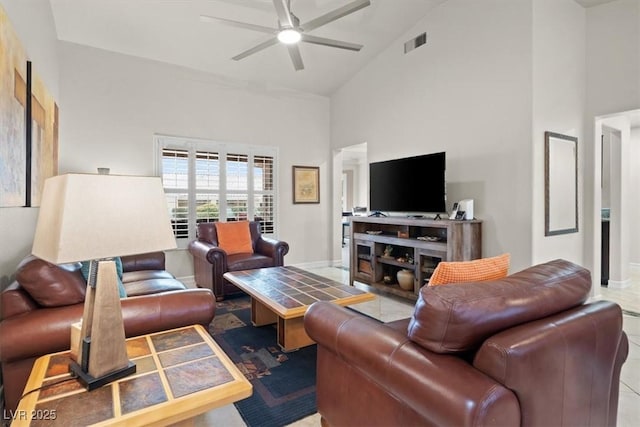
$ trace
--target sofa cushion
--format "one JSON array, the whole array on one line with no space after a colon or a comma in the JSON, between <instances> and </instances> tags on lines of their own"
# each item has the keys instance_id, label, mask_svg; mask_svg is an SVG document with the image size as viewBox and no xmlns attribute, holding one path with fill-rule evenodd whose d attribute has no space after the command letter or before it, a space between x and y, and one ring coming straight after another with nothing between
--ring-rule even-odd
<instances>
[{"instance_id":1,"label":"sofa cushion","mask_svg":"<svg viewBox=\"0 0 640 427\"><path fill-rule=\"evenodd\" d=\"M218 241L218 246L222 249L229 255L244 253L249 254L253 253L253 248L250 230L248 221L238 221L240 222L215 223Z\"/></svg>"},{"instance_id":2,"label":"sofa cushion","mask_svg":"<svg viewBox=\"0 0 640 427\"><path fill-rule=\"evenodd\" d=\"M172 274L165 270L137 270L135 271L124 272L122 277L122 281L125 285L130 282L134 282L139 281L153 279L176 279Z\"/></svg>"},{"instance_id":3,"label":"sofa cushion","mask_svg":"<svg viewBox=\"0 0 640 427\"><path fill-rule=\"evenodd\" d=\"M16 273L16 280L20 285L40 306L47 307L55 307L76 304L84 301L86 288L86 284L76 264L59 266L38 258L34 257L27 262L21 264Z\"/></svg>"},{"instance_id":4,"label":"sofa cushion","mask_svg":"<svg viewBox=\"0 0 640 427\"><path fill-rule=\"evenodd\" d=\"M227 257L227 261L228 271L235 271L271 267L275 266L273 258L255 253L251 255L243 254L238 254Z\"/></svg>"},{"instance_id":5,"label":"sofa cushion","mask_svg":"<svg viewBox=\"0 0 640 427\"><path fill-rule=\"evenodd\" d=\"M159 279L148 279L125 283L126 293L130 297L153 294L169 291L182 290L186 289L186 286L181 282L172 278L163 278Z\"/></svg>"},{"instance_id":6,"label":"sofa cushion","mask_svg":"<svg viewBox=\"0 0 640 427\"><path fill-rule=\"evenodd\" d=\"M468 261L454 262L439 262L429 281L428 285L433 286L453 283L474 282L492 280L503 278L507 276L510 262L510 254L504 254L499 256Z\"/></svg>"},{"instance_id":7,"label":"sofa cushion","mask_svg":"<svg viewBox=\"0 0 640 427\"><path fill-rule=\"evenodd\" d=\"M408 335L411 340L432 351L440 353L456 353L470 351L478 348L485 339L498 332L516 325L542 318L578 305L584 303L588 297L591 286L591 278L588 270L565 260L555 260L547 263L534 266L499 280L483 282L481 286L476 283L463 283L452 286L422 286L408 329Z\"/></svg>"}]
</instances>

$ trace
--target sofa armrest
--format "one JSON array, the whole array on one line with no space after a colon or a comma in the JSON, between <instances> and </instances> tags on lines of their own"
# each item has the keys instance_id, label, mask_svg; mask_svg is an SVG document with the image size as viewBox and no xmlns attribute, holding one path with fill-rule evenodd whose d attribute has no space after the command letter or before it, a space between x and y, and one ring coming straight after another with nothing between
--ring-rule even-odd
<instances>
[{"instance_id":1,"label":"sofa armrest","mask_svg":"<svg viewBox=\"0 0 640 427\"><path fill-rule=\"evenodd\" d=\"M128 272L144 270L165 270L165 252L160 251L156 252L126 256L121 257L124 272Z\"/></svg>"},{"instance_id":2,"label":"sofa armrest","mask_svg":"<svg viewBox=\"0 0 640 427\"><path fill-rule=\"evenodd\" d=\"M82 319L84 303L67 306L40 309L6 319L0 322L0 363L40 356L51 353L70 349L70 325ZM128 337L195 324L208 325L215 315L215 298L209 289L189 289L121 299L121 304L126 336Z\"/></svg>"},{"instance_id":3,"label":"sofa armrest","mask_svg":"<svg viewBox=\"0 0 640 427\"><path fill-rule=\"evenodd\" d=\"M0 293L0 320L31 311L39 308L38 305L25 290L20 287L17 282L13 282L9 287Z\"/></svg>"},{"instance_id":4,"label":"sofa armrest","mask_svg":"<svg viewBox=\"0 0 640 427\"><path fill-rule=\"evenodd\" d=\"M284 256L289 252L289 246L286 242L264 237L265 236L261 236L257 241L255 251L260 254L272 258L274 261L274 266L280 266L284 265Z\"/></svg>"},{"instance_id":5,"label":"sofa armrest","mask_svg":"<svg viewBox=\"0 0 640 427\"><path fill-rule=\"evenodd\" d=\"M339 306L326 302L317 302L309 308L303 321L308 334L318 345L318 368L329 365L322 360L324 353L329 352L342 363L331 364L332 374L318 372L318 410L330 425L348 424L373 425L386 422L377 416L381 413L394 411L399 402L410 409L407 413L418 414L426 425L520 425L519 403L512 392L479 371L457 356L438 354L429 351L410 341L405 333ZM376 398L374 407L355 409L349 402L349 395L367 394L369 389L377 395L389 396L382 401ZM322 387L321 383L331 381L331 387ZM355 378L349 371L356 371Z\"/></svg>"},{"instance_id":6,"label":"sofa armrest","mask_svg":"<svg viewBox=\"0 0 640 427\"><path fill-rule=\"evenodd\" d=\"M227 253L219 247L208 242L198 241L193 241L189 243L189 251L193 256L206 261L213 265L226 266L227 260Z\"/></svg>"}]
</instances>

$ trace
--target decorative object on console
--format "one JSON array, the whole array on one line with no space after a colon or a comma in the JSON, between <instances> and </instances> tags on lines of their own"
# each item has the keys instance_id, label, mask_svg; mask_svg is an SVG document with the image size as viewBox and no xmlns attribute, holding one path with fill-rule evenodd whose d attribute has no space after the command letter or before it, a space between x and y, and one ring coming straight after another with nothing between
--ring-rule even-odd
<instances>
[{"instance_id":1,"label":"decorative object on console","mask_svg":"<svg viewBox=\"0 0 640 427\"><path fill-rule=\"evenodd\" d=\"M449 262L440 262L434 271L429 281L428 285L433 286L456 283L486 281L491 280L496 280L507 276L510 262L510 254L506 253L495 257L477 259L471 261Z\"/></svg>"},{"instance_id":2,"label":"decorative object on console","mask_svg":"<svg viewBox=\"0 0 640 427\"><path fill-rule=\"evenodd\" d=\"M408 291L413 290L414 286L414 282L415 276L413 271L406 269L402 269L397 272L397 278L399 286L404 290Z\"/></svg>"},{"instance_id":3,"label":"decorative object on console","mask_svg":"<svg viewBox=\"0 0 640 427\"><path fill-rule=\"evenodd\" d=\"M366 216L367 214L367 207L360 207L354 206L352 210L354 216Z\"/></svg>"},{"instance_id":4,"label":"decorative object on console","mask_svg":"<svg viewBox=\"0 0 640 427\"><path fill-rule=\"evenodd\" d=\"M384 250L384 252L383 256L387 258L392 258L393 246L389 245L387 245Z\"/></svg>"},{"instance_id":5,"label":"decorative object on console","mask_svg":"<svg viewBox=\"0 0 640 427\"><path fill-rule=\"evenodd\" d=\"M474 199L466 199L462 200L458 203L458 210L457 208L458 213L463 212L463 218L455 218L458 219L470 220L474 219Z\"/></svg>"},{"instance_id":6,"label":"decorative object on console","mask_svg":"<svg viewBox=\"0 0 640 427\"><path fill-rule=\"evenodd\" d=\"M76 362L71 363L70 368L84 385L90 390L135 372L135 365L129 361L126 351L124 326L117 286L116 264L110 257L137 254L175 248L176 244L171 228L164 193L160 179L156 177L80 174L67 174L50 178L46 181L32 251L35 256L56 264L92 260L90 268Z\"/></svg>"},{"instance_id":7,"label":"decorative object on console","mask_svg":"<svg viewBox=\"0 0 640 427\"><path fill-rule=\"evenodd\" d=\"M312 204L320 202L319 177L319 167L305 166L292 166L293 188L293 204Z\"/></svg>"}]
</instances>

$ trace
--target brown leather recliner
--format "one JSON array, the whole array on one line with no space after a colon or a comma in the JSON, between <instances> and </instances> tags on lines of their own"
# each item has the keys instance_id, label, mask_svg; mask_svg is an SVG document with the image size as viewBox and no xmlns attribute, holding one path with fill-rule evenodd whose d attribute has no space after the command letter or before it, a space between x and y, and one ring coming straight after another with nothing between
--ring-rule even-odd
<instances>
[{"instance_id":1,"label":"brown leather recliner","mask_svg":"<svg viewBox=\"0 0 640 427\"><path fill-rule=\"evenodd\" d=\"M385 324L333 304L322 302L314 303L305 314L305 330L318 344L317 373L317 405L325 426L359 425L376 426L616 426L620 371L628 353L628 340L622 329L621 307L611 302L601 301L585 304L591 285L590 272L567 261L557 260L545 264L538 265L497 281L422 287L412 319Z\"/></svg>"},{"instance_id":2,"label":"brown leather recliner","mask_svg":"<svg viewBox=\"0 0 640 427\"><path fill-rule=\"evenodd\" d=\"M269 267L284 266L284 256L289 252L289 245L285 242L264 237L260 231L260 222L250 221L249 226L253 250L253 254L241 254L227 255L225 251L218 247L218 241L215 222L199 223L197 227L197 240L190 242L189 250L193 257L196 285L200 287L211 289L214 293L217 301L221 301L227 296L243 292L235 286L224 279L223 274L229 271L237 271Z\"/></svg>"},{"instance_id":3,"label":"brown leather recliner","mask_svg":"<svg viewBox=\"0 0 640 427\"><path fill-rule=\"evenodd\" d=\"M70 325L82 318L86 283L80 271L80 263L58 266L31 256L21 262L17 270L17 280L0 294L0 357L4 390L5 414L17 407L33 365L38 357L51 353L68 350L70 346ZM163 252L122 257L123 273L122 279L127 295L121 302L126 337L130 337L195 324L209 325L215 314L215 300L211 291L204 289L188 289L165 270L165 257Z\"/></svg>"}]
</instances>

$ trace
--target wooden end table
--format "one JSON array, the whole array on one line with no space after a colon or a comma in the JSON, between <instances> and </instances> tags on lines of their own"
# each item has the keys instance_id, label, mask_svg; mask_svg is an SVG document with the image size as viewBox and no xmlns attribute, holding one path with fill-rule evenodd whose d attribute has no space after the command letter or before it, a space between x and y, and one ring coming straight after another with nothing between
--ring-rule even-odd
<instances>
[{"instance_id":1,"label":"wooden end table","mask_svg":"<svg viewBox=\"0 0 640 427\"><path fill-rule=\"evenodd\" d=\"M75 378L59 383L69 377L68 366L70 360L68 351L43 356L37 359L25 388L26 392L44 387L25 396L13 414L12 426L51 426L166 425L189 421L195 416L215 408L249 397L253 387L201 325L195 325L127 339L127 350L129 357L137 366L137 373L89 392Z\"/></svg>"},{"instance_id":2,"label":"wooden end table","mask_svg":"<svg viewBox=\"0 0 640 427\"><path fill-rule=\"evenodd\" d=\"M315 343L308 336L304 328L303 319L308 307L316 301L328 301L345 306L375 299L375 295L324 277L317 275L295 267L284 266L224 273L224 278L251 296L251 321L256 326L260 326L277 323L277 338L279 346L285 351L290 351Z\"/></svg>"}]
</instances>

